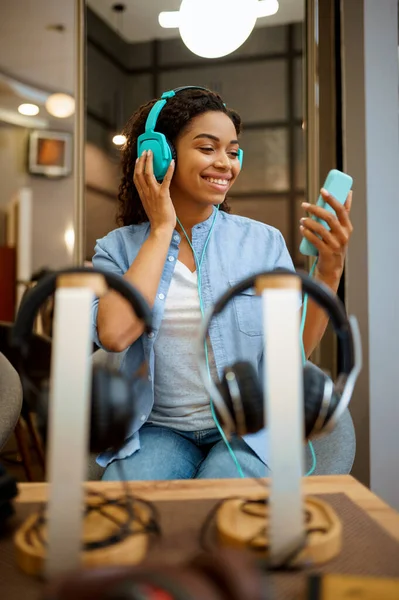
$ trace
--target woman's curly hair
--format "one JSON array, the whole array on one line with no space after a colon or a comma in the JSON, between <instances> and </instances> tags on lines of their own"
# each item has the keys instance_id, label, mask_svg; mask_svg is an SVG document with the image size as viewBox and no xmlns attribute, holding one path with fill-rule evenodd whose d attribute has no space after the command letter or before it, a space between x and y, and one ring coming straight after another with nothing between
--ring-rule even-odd
<instances>
[{"instance_id":1,"label":"woman's curly hair","mask_svg":"<svg viewBox=\"0 0 399 600\"><path fill-rule=\"evenodd\" d=\"M193 118L203 113L211 111L219 111L225 113L232 120L238 137L241 130L241 119L237 113L227 108L218 94L208 90L194 89L187 88L181 91L167 101L157 120L156 130L164 134L170 143L174 145L178 136L186 129ZM127 139L122 150L122 170L123 174L119 188L118 199L119 204L117 219L118 225L123 226L147 222L148 218L142 204L138 193L133 181L134 170L137 156L137 139L144 132L146 120L151 109L157 100L153 100L143 105L129 119L123 131ZM231 212L226 200L220 206L220 210Z\"/></svg>"}]
</instances>

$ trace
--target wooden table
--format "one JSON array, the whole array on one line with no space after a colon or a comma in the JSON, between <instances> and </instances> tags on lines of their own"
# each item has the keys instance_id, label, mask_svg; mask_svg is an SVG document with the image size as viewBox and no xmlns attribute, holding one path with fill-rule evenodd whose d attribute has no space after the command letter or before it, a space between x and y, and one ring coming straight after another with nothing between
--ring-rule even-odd
<instances>
[{"instance_id":1,"label":"wooden table","mask_svg":"<svg viewBox=\"0 0 399 600\"><path fill-rule=\"evenodd\" d=\"M131 482L130 486L133 492L137 495L149 501L204 499L216 499L243 494L259 494L260 488L258 483L249 479L238 479L210 480L188 480ZM330 494L343 493L362 509L388 533L399 542L399 513L390 507L368 489L351 476L343 476L325 476L309 477L304 479L304 493L308 495L319 494ZM42 483L20 483L19 488L20 493L16 502L42 502L46 500L48 484ZM120 495L121 491L120 483L114 482L88 482L86 486L90 489L113 495Z\"/></svg>"},{"instance_id":2,"label":"wooden table","mask_svg":"<svg viewBox=\"0 0 399 600\"><path fill-rule=\"evenodd\" d=\"M197 509L202 502L206 504L231 496L258 495L260 490L259 481L248 479L227 479L223 480L191 480L132 482L128 484L131 490L135 495L152 502L165 506L168 514L176 515L176 510L191 510L191 519L197 519ZM304 494L309 495L320 495L331 495L331 499L344 495L350 500L364 513L383 529L390 537L399 543L399 514L351 476L319 476L304 478ZM39 600L43 585L18 571L12 553L10 539L4 544L0 538L0 590L7 592L4 597L8 600L18 600L22 597L26 600ZM36 505L47 500L48 484L42 483L20 483L19 488L19 495L16 501L16 511L27 513L30 504ZM117 482L88 482L88 488L112 496L121 496L121 484ZM397 565L396 555L399 559L399 551L394 543L392 558ZM364 564L363 552L357 552L356 541L353 550L358 556L360 561ZM289 595L282 597L296 600L297 595ZM398 570L395 565L393 576L397 576ZM174 544L173 531L169 544ZM189 531L186 540L191 540ZM180 518L177 520L181 531Z\"/></svg>"}]
</instances>

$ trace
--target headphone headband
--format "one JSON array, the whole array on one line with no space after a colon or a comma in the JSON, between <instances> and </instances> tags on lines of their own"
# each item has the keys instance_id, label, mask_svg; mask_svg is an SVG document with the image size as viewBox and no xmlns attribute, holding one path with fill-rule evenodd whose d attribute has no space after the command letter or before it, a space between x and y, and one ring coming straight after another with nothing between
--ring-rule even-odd
<instances>
[{"instance_id":1,"label":"headphone headband","mask_svg":"<svg viewBox=\"0 0 399 600\"><path fill-rule=\"evenodd\" d=\"M231 417L218 388L215 382L209 375L206 365L205 349L206 341L212 318L222 311L229 302L236 296L249 288L254 287L257 278L277 275L296 276L301 280L303 291L325 310L331 319L335 331L342 343L340 349L342 357L342 371L338 379L343 387L341 401L334 415L330 420L331 427L335 424L349 403L357 377L360 371L362 362L360 336L356 320L353 317L349 320L342 302L326 286L315 281L308 275L304 273L291 271L287 269L280 268L272 271L261 272L247 278L231 288L221 296L205 317L198 340L198 364L201 378L224 421L229 432L233 431L234 427Z\"/></svg>"},{"instance_id":2,"label":"headphone headband","mask_svg":"<svg viewBox=\"0 0 399 600\"><path fill-rule=\"evenodd\" d=\"M259 273L249 277L232 287L226 292L221 297L216 303L213 308L211 318L221 312L232 298L250 288L254 287L257 278L261 276L272 276L276 275L295 276L301 280L303 291L309 295L315 302L323 307L330 317L336 334L342 342L342 373L347 374L351 371L354 365L354 352L353 339L351 333L351 327L344 307L341 301L332 293L328 287L316 282L305 273L291 271L282 267L273 271Z\"/></svg>"},{"instance_id":3,"label":"headphone headband","mask_svg":"<svg viewBox=\"0 0 399 600\"><path fill-rule=\"evenodd\" d=\"M48 297L55 292L57 279L60 276L66 274L91 274L96 273L103 276L108 287L116 291L129 302L138 318L144 322L146 332L152 331L152 316L150 308L141 293L124 279L123 277L114 273L107 272L89 267L73 267L67 269L61 270L46 276L34 287L28 292L19 309L16 320L11 332L11 345L14 347L19 347L22 354L25 354L28 346L28 342L32 332L34 321L40 307Z\"/></svg>"},{"instance_id":4,"label":"headphone headband","mask_svg":"<svg viewBox=\"0 0 399 600\"><path fill-rule=\"evenodd\" d=\"M197 89L207 91L209 92L212 91L204 87L198 86L182 86L172 90L166 91L162 94L161 99L156 102L151 109L148 115L145 126L145 132L150 132L155 130L156 124L160 113L170 97L171 98L181 91L187 89Z\"/></svg>"}]
</instances>

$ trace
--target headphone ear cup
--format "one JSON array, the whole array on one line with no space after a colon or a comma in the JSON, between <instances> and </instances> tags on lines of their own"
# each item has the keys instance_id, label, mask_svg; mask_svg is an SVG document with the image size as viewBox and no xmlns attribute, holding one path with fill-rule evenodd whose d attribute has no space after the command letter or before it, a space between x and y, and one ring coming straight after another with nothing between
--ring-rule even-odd
<instances>
[{"instance_id":1,"label":"headphone ear cup","mask_svg":"<svg viewBox=\"0 0 399 600\"><path fill-rule=\"evenodd\" d=\"M104 451L108 448L117 448L122 445L128 434L130 426L134 416L134 399L131 392L131 383L121 372L94 364L92 374L90 445L90 451L95 452Z\"/></svg>"},{"instance_id":2,"label":"headphone ear cup","mask_svg":"<svg viewBox=\"0 0 399 600\"><path fill-rule=\"evenodd\" d=\"M171 160L173 159L176 163L177 157L177 155L176 150L173 144L168 139L167 142L169 146L171 154Z\"/></svg>"},{"instance_id":3,"label":"headphone ear cup","mask_svg":"<svg viewBox=\"0 0 399 600\"><path fill-rule=\"evenodd\" d=\"M154 176L160 184L163 180L169 167L171 161L174 160L176 164L177 154L174 145L164 136L166 146L167 144L168 151L165 158L160 157L158 153L156 156L154 152L153 156L153 160Z\"/></svg>"},{"instance_id":4,"label":"headphone ear cup","mask_svg":"<svg viewBox=\"0 0 399 600\"><path fill-rule=\"evenodd\" d=\"M258 375L255 369L251 363L245 361L241 361L225 369L222 381L218 384L218 388L233 419L239 435L256 432L263 428L264 424L263 392L259 382ZM239 406L237 406L230 393L228 378L228 373L232 373L235 377L240 399ZM243 421L237 411L243 410L244 415L245 431L241 430L240 423Z\"/></svg>"},{"instance_id":5,"label":"headphone ear cup","mask_svg":"<svg viewBox=\"0 0 399 600\"><path fill-rule=\"evenodd\" d=\"M240 168L242 168L243 162L243 154L244 154L242 149L240 148L238 151L238 158L240 166Z\"/></svg>"},{"instance_id":6,"label":"headphone ear cup","mask_svg":"<svg viewBox=\"0 0 399 600\"><path fill-rule=\"evenodd\" d=\"M305 431L306 440L314 433L315 426L320 414L326 390L326 383L329 379L327 375L318 367L312 363L308 362L303 369L304 401ZM333 384L331 381L331 391L333 391Z\"/></svg>"},{"instance_id":7,"label":"headphone ear cup","mask_svg":"<svg viewBox=\"0 0 399 600\"><path fill-rule=\"evenodd\" d=\"M169 142L164 134L156 131L149 131L140 135L137 141L137 154L140 157L144 151L151 150L153 157L153 170L155 178L160 182L162 181L171 162L172 158L174 158L173 153L176 154L174 148Z\"/></svg>"}]
</instances>

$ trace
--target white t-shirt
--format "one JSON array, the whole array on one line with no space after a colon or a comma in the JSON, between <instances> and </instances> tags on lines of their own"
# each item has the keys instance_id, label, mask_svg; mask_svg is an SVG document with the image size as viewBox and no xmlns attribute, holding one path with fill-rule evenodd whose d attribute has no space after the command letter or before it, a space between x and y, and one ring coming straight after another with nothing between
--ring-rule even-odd
<instances>
[{"instance_id":1,"label":"white t-shirt","mask_svg":"<svg viewBox=\"0 0 399 600\"><path fill-rule=\"evenodd\" d=\"M163 319L154 345L155 355L154 404L148 422L173 428L184 431L195 431L214 428L215 424L211 413L209 396L202 383L197 365L197 344L200 323L202 318L200 307L197 279L197 272L192 272L184 264L177 260L174 272L165 302ZM211 345L208 339L208 357L212 378L217 378L214 356Z\"/></svg>"}]
</instances>

